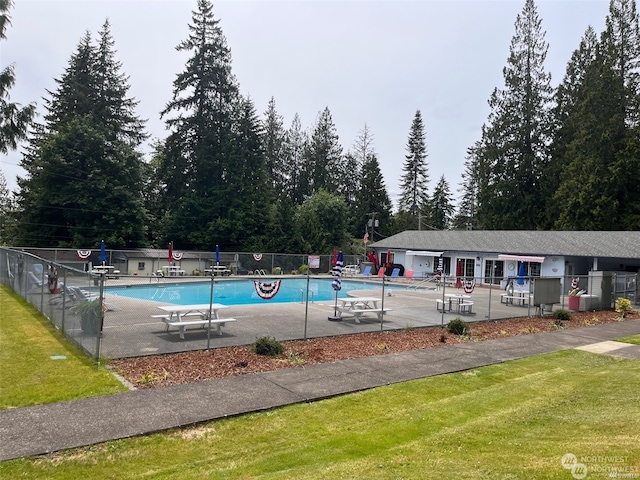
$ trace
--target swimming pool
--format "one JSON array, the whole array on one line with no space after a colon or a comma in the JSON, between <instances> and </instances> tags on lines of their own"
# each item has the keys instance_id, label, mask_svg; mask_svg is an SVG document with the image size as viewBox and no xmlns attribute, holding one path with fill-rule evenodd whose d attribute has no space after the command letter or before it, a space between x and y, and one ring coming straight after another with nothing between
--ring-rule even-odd
<instances>
[{"instance_id":1,"label":"swimming pool","mask_svg":"<svg viewBox=\"0 0 640 480\"><path fill-rule=\"evenodd\" d=\"M228 305L247 305L252 304L301 302L306 298L307 280L303 278L265 279L261 281L259 294L253 279L231 280L216 280L214 289L213 302ZM205 282L190 282L171 284L136 286L114 286L105 288L105 294L182 305L210 303L211 281ZM335 299L335 292L331 286L332 278L316 279L312 278L309 282L309 300L316 301L326 301ZM347 297L347 291L382 288L379 285L363 282L343 280L341 289L338 293L339 298ZM274 294L276 280L281 282ZM395 289L399 287L385 286L385 289Z\"/></svg>"}]
</instances>

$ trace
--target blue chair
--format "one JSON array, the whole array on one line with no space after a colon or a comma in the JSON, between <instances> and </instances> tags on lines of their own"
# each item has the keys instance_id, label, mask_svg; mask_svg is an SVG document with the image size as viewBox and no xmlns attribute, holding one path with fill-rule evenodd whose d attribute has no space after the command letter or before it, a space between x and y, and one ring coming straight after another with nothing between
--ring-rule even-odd
<instances>
[{"instance_id":1,"label":"blue chair","mask_svg":"<svg viewBox=\"0 0 640 480\"><path fill-rule=\"evenodd\" d=\"M367 265L364 269L362 273L360 274L363 276L367 276L371 274L371 269L373 268L369 265Z\"/></svg>"}]
</instances>

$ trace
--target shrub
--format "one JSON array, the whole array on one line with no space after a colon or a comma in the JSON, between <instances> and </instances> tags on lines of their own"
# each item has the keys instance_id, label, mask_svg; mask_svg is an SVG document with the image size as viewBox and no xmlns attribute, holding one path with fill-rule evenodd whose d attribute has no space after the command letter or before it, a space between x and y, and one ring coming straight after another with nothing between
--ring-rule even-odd
<instances>
[{"instance_id":1,"label":"shrub","mask_svg":"<svg viewBox=\"0 0 640 480\"><path fill-rule=\"evenodd\" d=\"M450 321L447 325L447 330L451 333L457 335L463 335L467 332L468 328L468 324L459 318L457 318Z\"/></svg>"},{"instance_id":2,"label":"shrub","mask_svg":"<svg viewBox=\"0 0 640 480\"><path fill-rule=\"evenodd\" d=\"M306 274L307 270L309 269L308 265L304 264L299 267L297 271L298 271L299 274Z\"/></svg>"},{"instance_id":3,"label":"shrub","mask_svg":"<svg viewBox=\"0 0 640 480\"><path fill-rule=\"evenodd\" d=\"M285 349L283 345L273 337L266 336L257 339L252 346L252 351L259 355L274 357L283 353Z\"/></svg>"},{"instance_id":4,"label":"shrub","mask_svg":"<svg viewBox=\"0 0 640 480\"><path fill-rule=\"evenodd\" d=\"M570 311L562 309L555 311L554 314L554 318L557 320L563 321L567 321L571 320L571 315Z\"/></svg>"},{"instance_id":5,"label":"shrub","mask_svg":"<svg viewBox=\"0 0 640 480\"><path fill-rule=\"evenodd\" d=\"M617 298L615 302L615 311L620 314L623 318L629 313L633 310L632 307L631 302L629 299L623 298Z\"/></svg>"}]
</instances>

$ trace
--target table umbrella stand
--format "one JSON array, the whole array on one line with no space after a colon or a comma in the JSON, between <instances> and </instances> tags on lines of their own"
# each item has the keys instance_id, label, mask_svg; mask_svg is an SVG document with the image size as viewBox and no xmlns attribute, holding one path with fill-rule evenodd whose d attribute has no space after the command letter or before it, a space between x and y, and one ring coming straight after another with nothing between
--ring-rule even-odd
<instances>
[{"instance_id":1,"label":"table umbrella stand","mask_svg":"<svg viewBox=\"0 0 640 480\"><path fill-rule=\"evenodd\" d=\"M342 321L342 317L338 315L337 311L338 309L337 305L338 297L338 290L336 290L335 295L334 311L334 315L333 316L329 316L328 319L330 321Z\"/></svg>"},{"instance_id":2,"label":"table umbrella stand","mask_svg":"<svg viewBox=\"0 0 640 480\"><path fill-rule=\"evenodd\" d=\"M338 309L337 305L338 297L338 293L341 288L341 276L344 259L342 250L337 255L337 257L334 266L334 278L332 282L332 287L335 292L334 316L329 316L328 319L330 321L341 321L342 317L338 315Z\"/></svg>"}]
</instances>

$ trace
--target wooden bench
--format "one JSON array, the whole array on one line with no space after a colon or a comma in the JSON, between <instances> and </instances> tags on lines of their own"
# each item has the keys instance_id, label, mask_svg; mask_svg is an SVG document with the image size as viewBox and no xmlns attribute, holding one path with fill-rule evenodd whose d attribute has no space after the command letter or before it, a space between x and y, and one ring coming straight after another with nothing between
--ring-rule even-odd
<instances>
[{"instance_id":1,"label":"wooden bench","mask_svg":"<svg viewBox=\"0 0 640 480\"><path fill-rule=\"evenodd\" d=\"M450 300L443 300L439 298L440 299L436 299L436 309L439 311L443 311L444 309L444 305L448 303L449 309L450 312L452 308L452 301Z\"/></svg>"},{"instance_id":2,"label":"wooden bench","mask_svg":"<svg viewBox=\"0 0 640 480\"><path fill-rule=\"evenodd\" d=\"M514 305L516 301L518 304L523 306L528 305L529 297L527 296L514 295L502 294L501 297L501 303L504 303L505 305L510 304Z\"/></svg>"},{"instance_id":3,"label":"wooden bench","mask_svg":"<svg viewBox=\"0 0 640 480\"><path fill-rule=\"evenodd\" d=\"M469 302L463 302L458 304L458 307L459 313L463 314L467 313L468 314L472 314L472 308L474 304L474 302L467 301Z\"/></svg>"},{"instance_id":4,"label":"wooden bench","mask_svg":"<svg viewBox=\"0 0 640 480\"><path fill-rule=\"evenodd\" d=\"M376 313L377 319L381 322L385 313L391 311L391 309L373 308L374 309L367 308L365 309L350 309L346 311L353 316L356 323L360 323L360 320L364 314L369 313Z\"/></svg>"},{"instance_id":5,"label":"wooden bench","mask_svg":"<svg viewBox=\"0 0 640 480\"><path fill-rule=\"evenodd\" d=\"M216 325L218 335L222 335L222 327L228 322L234 322L237 320L233 318L224 318L222 319L210 319L212 320L205 319L189 321L166 321L167 327L177 327L179 331L180 338L184 340L184 334L187 326L197 325L204 328L210 324Z\"/></svg>"},{"instance_id":6,"label":"wooden bench","mask_svg":"<svg viewBox=\"0 0 640 480\"><path fill-rule=\"evenodd\" d=\"M211 320L204 318L205 316L197 312L192 312L182 315L182 317L200 316L200 320L192 320L184 321L172 320L169 315L152 315L153 318L160 318L166 325L166 331L169 331L170 326L178 328L180 339L185 339L184 335L187 326L200 326L205 329L210 324L216 326L218 336L219 335L223 335L222 328L227 322L234 322L237 320L233 318L212 318Z\"/></svg>"}]
</instances>

